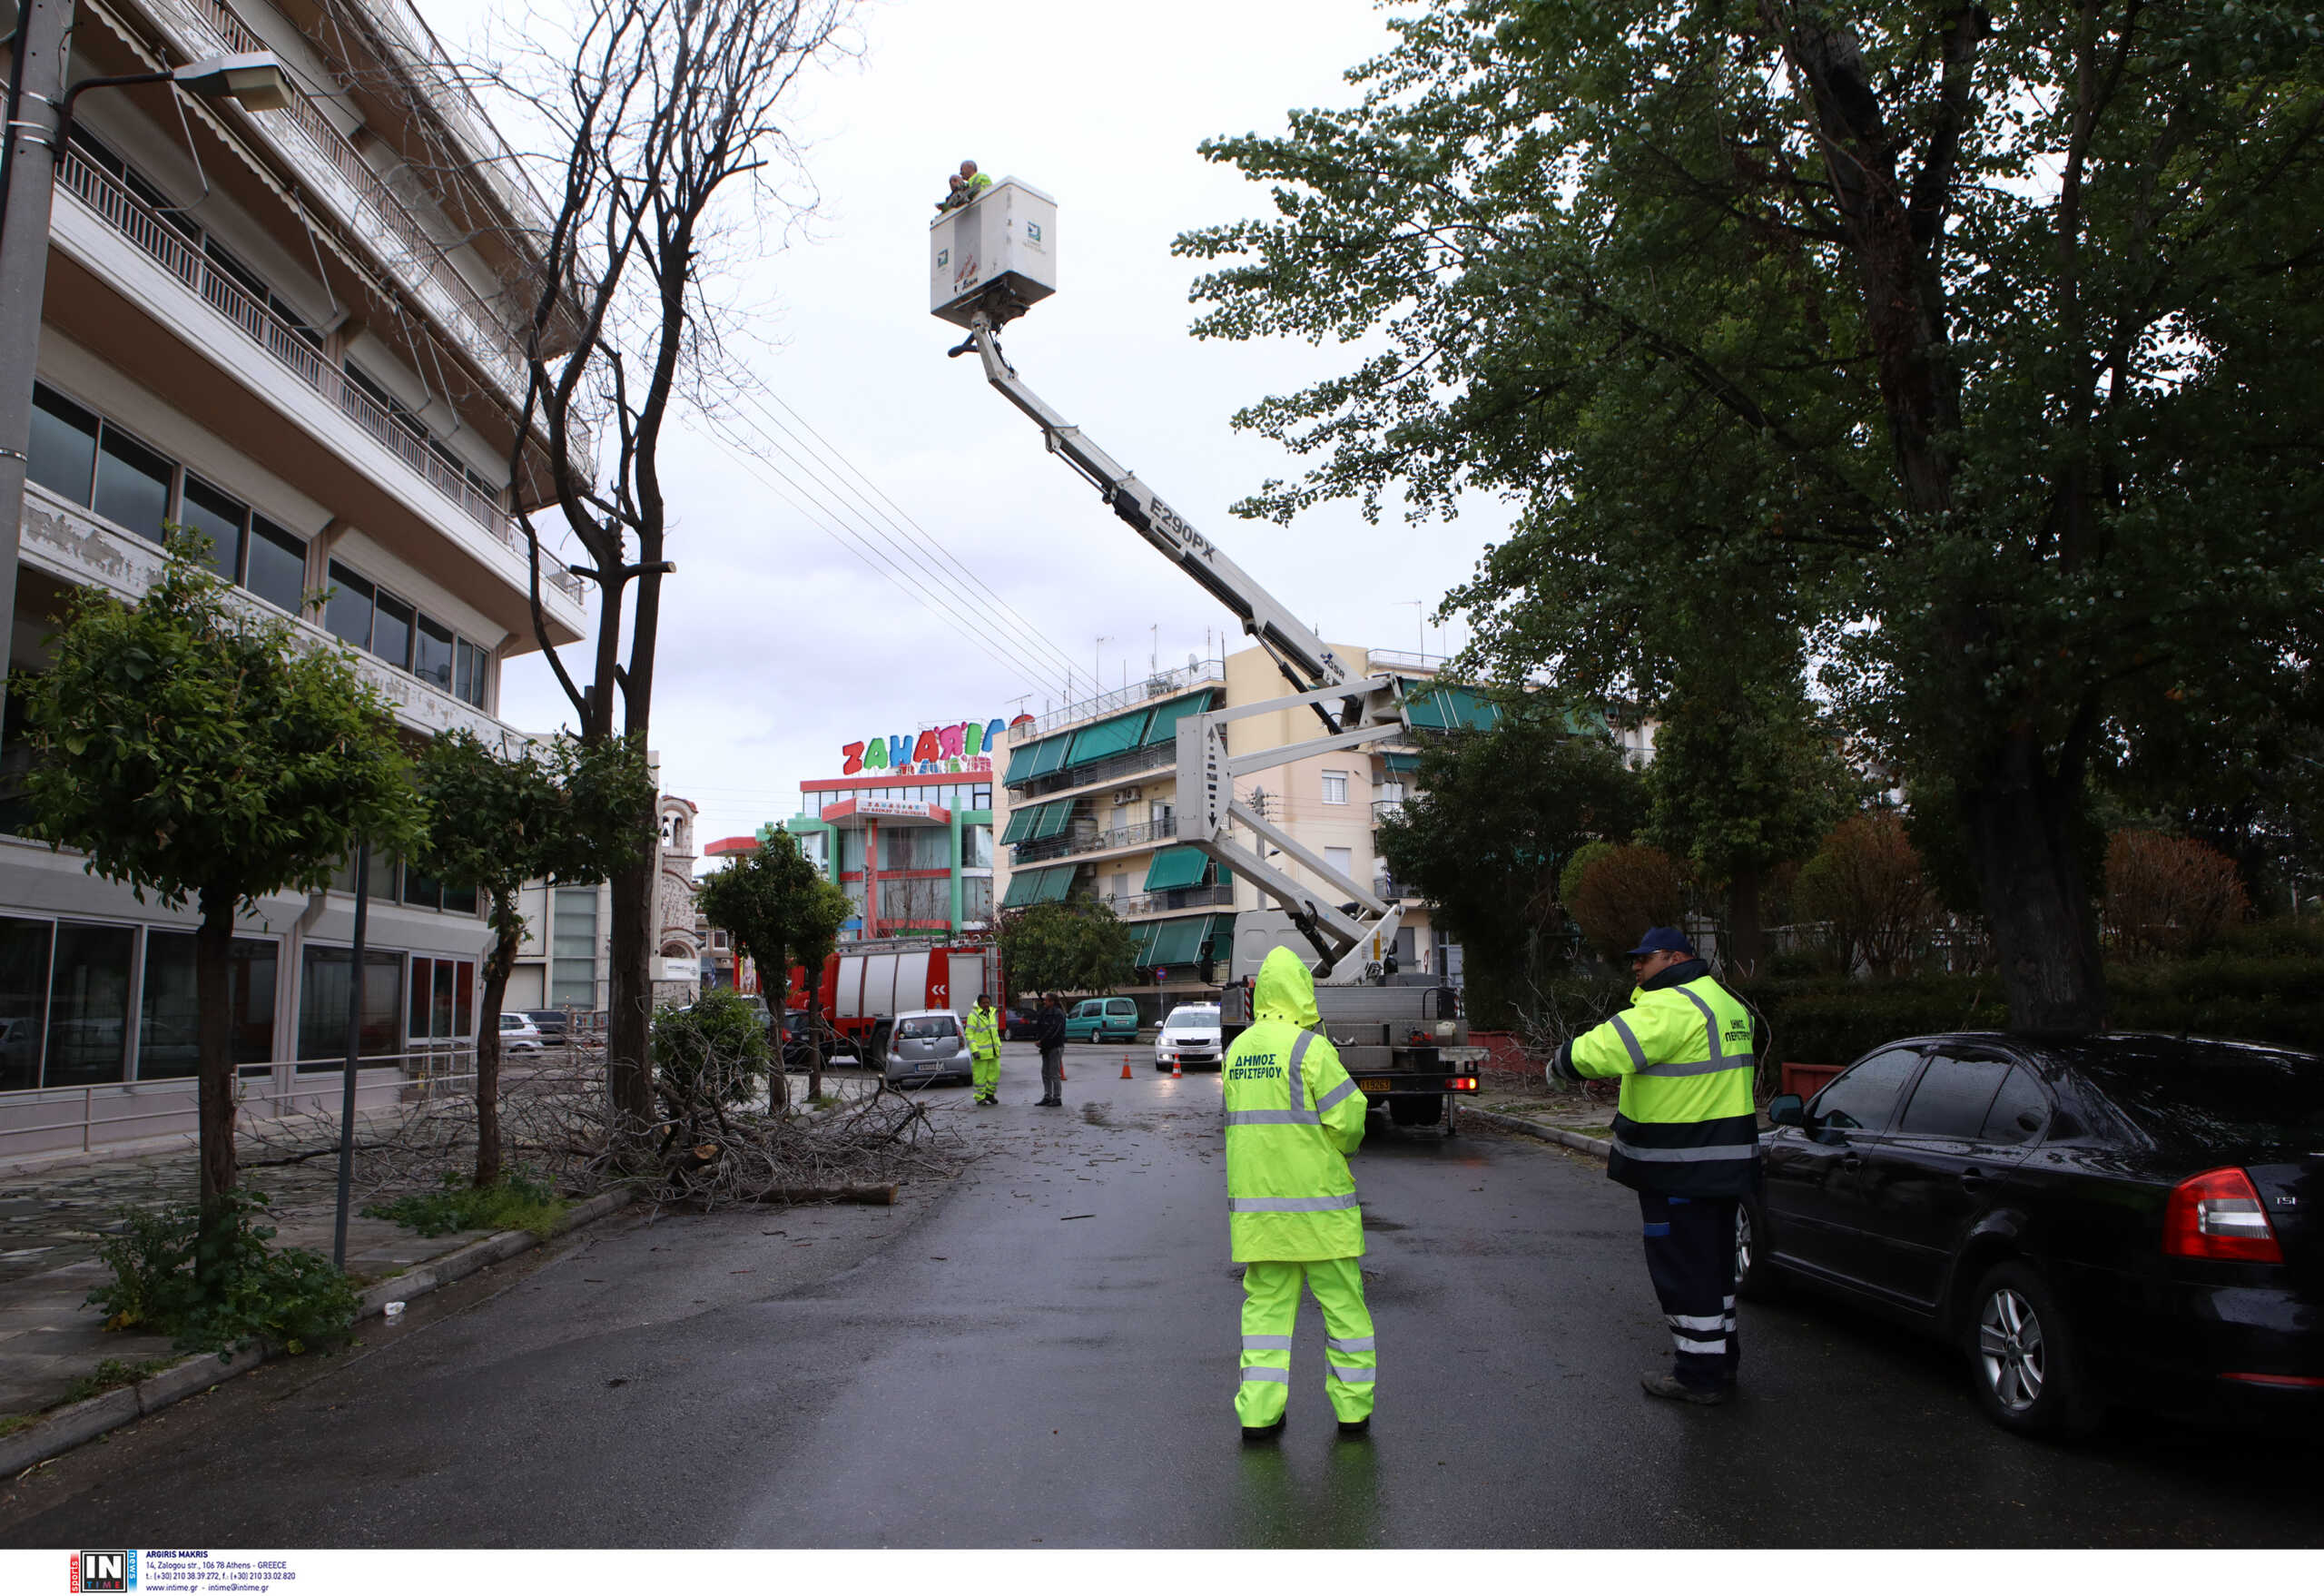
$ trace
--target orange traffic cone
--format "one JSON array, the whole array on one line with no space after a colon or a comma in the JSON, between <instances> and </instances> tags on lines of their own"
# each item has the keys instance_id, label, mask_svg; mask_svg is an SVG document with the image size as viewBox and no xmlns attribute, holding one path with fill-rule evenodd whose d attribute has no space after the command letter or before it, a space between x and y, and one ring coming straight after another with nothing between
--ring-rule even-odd
<instances>
[{"instance_id":1,"label":"orange traffic cone","mask_svg":"<svg viewBox=\"0 0 2324 1596\"><path fill-rule=\"evenodd\" d=\"M1172 1079L1178 1079L1183 1078L1182 1066L1174 1057L1172 1070Z\"/></svg>"},{"instance_id":2,"label":"orange traffic cone","mask_svg":"<svg viewBox=\"0 0 2324 1596\"><path fill-rule=\"evenodd\" d=\"M1129 1057L1126 1052L1123 1060L1120 1079L1132 1079L1133 1076Z\"/></svg>"}]
</instances>

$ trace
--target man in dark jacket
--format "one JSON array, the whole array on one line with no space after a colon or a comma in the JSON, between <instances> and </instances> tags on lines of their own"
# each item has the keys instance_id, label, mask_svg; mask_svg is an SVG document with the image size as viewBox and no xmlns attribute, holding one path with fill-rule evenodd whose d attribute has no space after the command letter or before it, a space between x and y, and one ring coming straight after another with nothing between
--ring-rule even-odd
<instances>
[{"instance_id":1,"label":"man in dark jacket","mask_svg":"<svg viewBox=\"0 0 2324 1596\"><path fill-rule=\"evenodd\" d=\"M1684 934L1673 928L1652 928L1630 953L1636 984L1630 1010L1566 1043L1549 1068L1558 1079L1619 1078L1621 1085L1609 1165L1610 1177L1639 1192L1649 1271L1674 1341L1674 1366L1642 1377L1643 1389L1656 1396L1709 1406L1731 1395L1740 1356L1736 1317L1736 1225L1738 1202L1758 1177L1752 1017L1715 979Z\"/></svg>"},{"instance_id":2,"label":"man in dark jacket","mask_svg":"<svg viewBox=\"0 0 2324 1596\"><path fill-rule=\"evenodd\" d=\"M1037 1015L1035 1039L1039 1051L1044 1094L1039 1106L1062 1106L1061 1092L1063 1078L1062 1060L1066 1037L1066 1020L1059 1000L1054 993L1046 998Z\"/></svg>"}]
</instances>

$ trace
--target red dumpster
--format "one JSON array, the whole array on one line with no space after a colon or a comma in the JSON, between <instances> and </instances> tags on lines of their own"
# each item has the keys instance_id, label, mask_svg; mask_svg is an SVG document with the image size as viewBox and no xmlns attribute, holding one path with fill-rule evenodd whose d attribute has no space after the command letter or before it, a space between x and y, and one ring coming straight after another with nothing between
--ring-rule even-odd
<instances>
[{"instance_id":1,"label":"red dumpster","mask_svg":"<svg viewBox=\"0 0 2324 1596\"><path fill-rule=\"evenodd\" d=\"M1843 1066L1784 1062L1779 1067L1780 1088L1782 1092L1795 1094L1807 1100L1842 1071Z\"/></svg>"}]
</instances>

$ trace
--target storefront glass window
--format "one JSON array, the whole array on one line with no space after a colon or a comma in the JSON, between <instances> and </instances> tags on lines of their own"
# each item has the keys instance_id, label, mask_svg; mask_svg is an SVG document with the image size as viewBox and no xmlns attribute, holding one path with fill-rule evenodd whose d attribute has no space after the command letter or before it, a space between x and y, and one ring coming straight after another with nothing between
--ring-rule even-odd
<instances>
[{"instance_id":1,"label":"storefront glass window","mask_svg":"<svg viewBox=\"0 0 2324 1596\"><path fill-rule=\"evenodd\" d=\"M25 1089L38 1085L43 1036L44 1031L53 926L49 921L0 916L0 1090Z\"/></svg>"},{"instance_id":2,"label":"storefront glass window","mask_svg":"<svg viewBox=\"0 0 2324 1596\"><path fill-rule=\"evenodd\" d=\"M45 1086L93 1084L123 1079L131 955L135 937L134 927L59 922L50 990L46 1054L41 1084Z\"/></svg>"},{"instance_id":3,"label":"storefront glass window","mask_svg":"<svg viewBox=\"0 0 2324 1596\"><path fill-rule=\"evenodd\" d=\"M196 937L188 931L148 931L140 1011L140 1042L137 1074L141 1080L190 1077L198 1071L198 1002L195 981ZM231 943L229 980L231 1054L237 1068L261 1067L273 1059L273 1015L278 955L277 944L268 940L238 938Z\"/></svg>"},{"instance_id":4,"label":"storefront glass window","mask_svg":"<svg viewBox=\"0 0 2324 1596\"><path fill-rule=\"evenodd\" d=\"M299 1069L304 1072L342 1068L351 994L350 949L306 948L302 963L299 1023ZM389 1056L401 1050L399 1021L402 1012L402 957L391 951L366 949L363 1012L359 1044L359 1057Z\"/></svg>"}]
</instances>

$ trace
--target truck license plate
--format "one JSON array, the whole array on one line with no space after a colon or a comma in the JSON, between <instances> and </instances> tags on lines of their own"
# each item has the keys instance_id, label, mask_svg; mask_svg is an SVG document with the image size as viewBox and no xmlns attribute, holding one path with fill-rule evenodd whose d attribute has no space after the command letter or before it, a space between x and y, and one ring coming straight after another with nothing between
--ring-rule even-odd
<instances>
[{"instance_id":1,"label":"truck license plate","mask_svg":"<svg viewBox=\"0 0 2324 1596\"><path fill-rule=\"evenodd\" d=\"M1391 1082L1384 1078L1364 1078L1358 1081L1359 1089L1367 1094L1385 1094L1391 1089Z\"/></svg>"}]
</instances>

